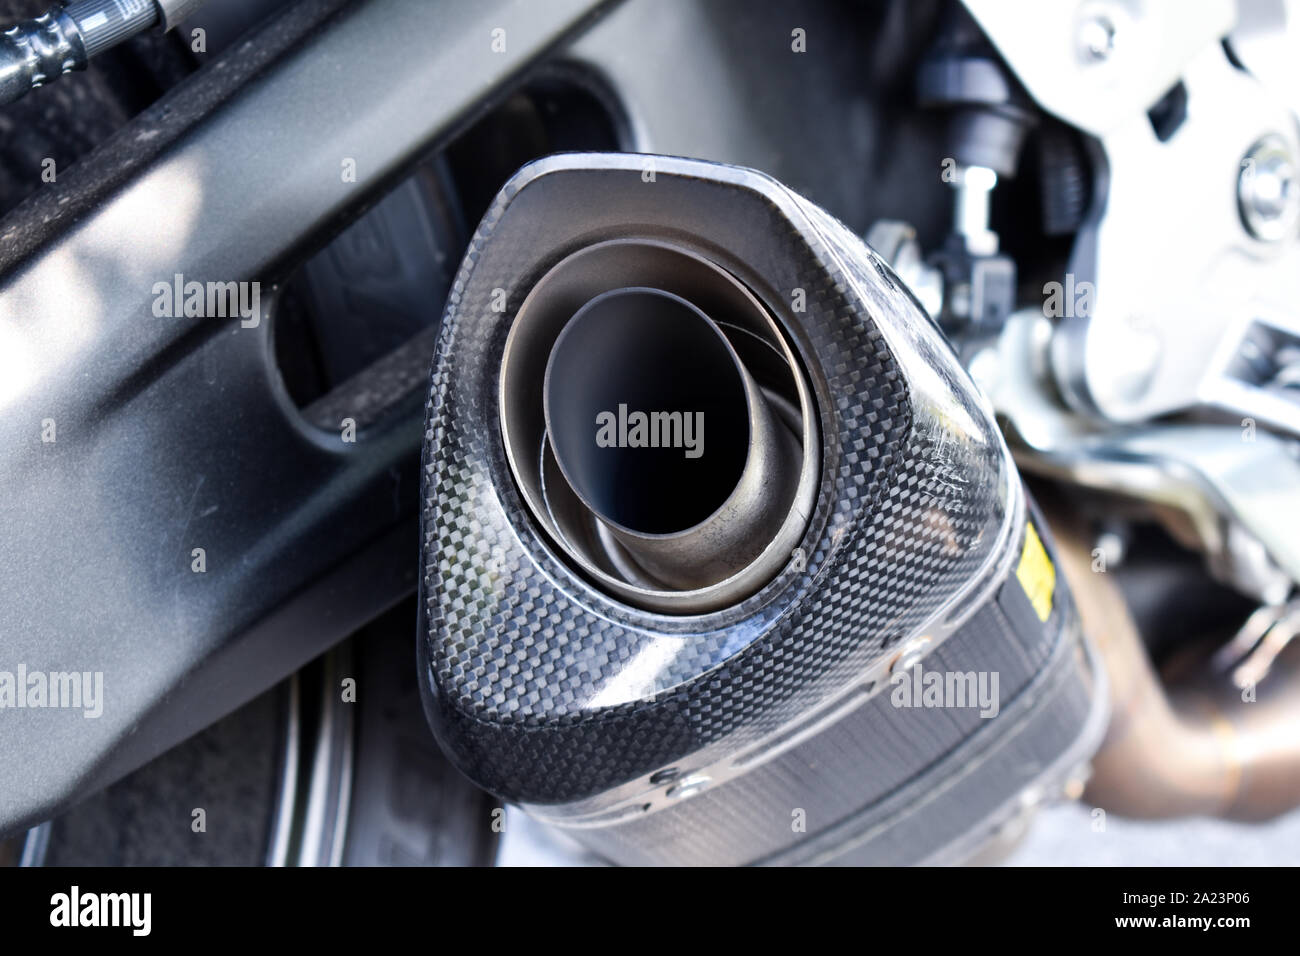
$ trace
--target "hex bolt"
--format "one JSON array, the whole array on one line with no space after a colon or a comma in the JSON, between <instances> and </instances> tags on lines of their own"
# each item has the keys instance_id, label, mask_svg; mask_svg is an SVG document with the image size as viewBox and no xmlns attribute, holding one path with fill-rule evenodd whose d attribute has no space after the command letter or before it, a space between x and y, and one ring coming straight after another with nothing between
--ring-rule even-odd
<instances>
[{"instance_id":1,"label":"hex bolt","mask_svg":"<svg viewBox=\"0 0 1300 956\"><path fill-rule=\"evenodd\" d=\"M1100 63L1109 59L1114 54L1116 29L1112 20L1107 16L1099 14L1088 18L1080 25L1078 39L1081 56L1087 62Z\"/></svg>"},{"instance_id":2,"label":"hex bolt","mask_svg":"<svg viewBox=\"0 0 1300 956\"><path fill-rule=\"evenodd\" d=\"M1251 235L1262 241L1275 242L1295 237L1300 219L1300 184L1297 180L1297 166L1295 156L1288 141L1279 134L1270 133L1255 143L1241 161L1237 188L1239 210L1244 226Z\"/></svg>"}]
</instances>

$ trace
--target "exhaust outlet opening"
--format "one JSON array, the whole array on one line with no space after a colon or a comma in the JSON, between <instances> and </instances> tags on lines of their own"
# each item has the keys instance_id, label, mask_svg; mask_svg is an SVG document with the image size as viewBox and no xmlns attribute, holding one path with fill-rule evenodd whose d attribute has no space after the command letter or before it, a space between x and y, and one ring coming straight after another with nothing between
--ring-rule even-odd
<instances>
[{"instance_id":1,"label":"exhaust outlet opening","mask_svg":"<svg viewBox=\"0 0 1300 956\"><path fill-rule=\"evenodd\" d=\"M721 267L682 247L656 240L620 239L596 244L574 253L543 276L524 301L508 336L500 379L501 426L510 467L532 516L582 573L608 593L635 606L668 613L702 613L736 604L761 589L789 563L811 516L820 472L820 446L812 397L800 365L775 320L747 288Z\"/></svg>"},{"instance_id":2,"label":"exhaust outlet opening","mask_svg":"<svg viewBox=\"0 0 1300 956\"><path fill-rule=\"evenodd\" d=\"M586 304L565 327L552 349L545 376L544 401L547 431L559 468L581 500L600 518L629 538L683 532L705 520L723 506L739 482L749 456L751 393L757 390L721 331L706 315L678 297L654 289L630 289L607 292Z\"/></svg>"}]
</instances>

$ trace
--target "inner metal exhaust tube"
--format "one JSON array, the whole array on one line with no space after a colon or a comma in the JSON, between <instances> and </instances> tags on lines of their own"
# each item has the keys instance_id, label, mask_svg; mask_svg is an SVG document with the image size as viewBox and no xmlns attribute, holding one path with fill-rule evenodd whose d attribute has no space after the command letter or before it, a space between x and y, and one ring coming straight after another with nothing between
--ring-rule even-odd
<instances>
[{"instance_id":1,"label":"inner metal exhaust tube","mask_svg":"<svg viewBox=\"0 0 1300 956\"><path fill-rule=\"evenodd\" d=\"M799 477L800 449L795 435L779 421L720 328L701 311L679 297L652 288L614 290L592 299L568 324L552 349L544 384L547 431L558 466L579 498L622 544L634 562L664 586L684 590L707 587L746 569L764 549L794 498Z\"/></svg>"},{"instance_id":2,"label":"inner metal exhaust tube","mask_svg":"<svg viewBox=\"0 0 1300 956\"><path fill-rule=\"evenodd\" d=\"M623 239L594 244L562 260L542 278L522 306L504 351L500 388L501 428L518 487L534 516L583 573L608 592L636 606L669 613L696 614L735 604L757 591L791 561L811 513L820 468L815 409L802 371L777 323L738 279L694 252L661 240Z\"/></svg>"}]
</instances>

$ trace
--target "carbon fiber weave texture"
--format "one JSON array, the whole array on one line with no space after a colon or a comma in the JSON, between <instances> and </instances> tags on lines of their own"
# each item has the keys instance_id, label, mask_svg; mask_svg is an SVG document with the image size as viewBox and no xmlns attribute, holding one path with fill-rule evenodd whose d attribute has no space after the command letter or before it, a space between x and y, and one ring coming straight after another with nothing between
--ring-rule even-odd
<instances>
[{"instance_id":1,"label":"carbon fiber weave texture","mask_svg":"<svg viewBox=\"0 0 1300 956\"><path fill-rule=\"evenodd\" d=\"M925 410L921 428L906 381L876 322L884 314L924 322L911 298L863 247L868 275L849 276L788 192L760 174L663 159L652 184L644 182L640 163L576 170L583 160L561 157L528 166L502 192L480 226L449 300L435 361L425 442L422 593L430 718L442 744L468 776L501 796L533 803L561 803L589 797L724 740L737 743L761 737L851 681L945 604L982 564L1009 505L997 437L980 422L965 431ZM743 280L786 325L806 364L821 412L824 464L817 510L805 538L806 568L793 564L764 590L737 608L697 618L671 618L622 606L599 594L558 558L530 520L514 488L501 445L496 390L501 353L513 314L531 285L555 262L584 244L627 234L630 223L639 233L688 241ZM592 704L615 681L624 680L648 654L662 662L652 676L611 706ZM788 294L804 288L807 312L794 314ZM492 309L504 289L506 311Z\"/></svg>"},{"instance_id":2,"label":"carbon fiber weave texture","mask_svg":"<svg viewBox=\"0 0 1300 956\"><path fill-rule=\"evenodd\" d=\"M812 855L807 843L836 844L822 837L836 832L846 845L887 820L903 817L902 834L857 856L863 864L908 864L930 855L1020 789L1029 785L1077 736L1090 702L1085 674L1072 666L1066 645L1073 641L1072 610L1064 586L1056 590L1052 620L1045 626L1036 618L1014 576L1003 586L1001 598L986 602L960 629L922 662L927 673L997 673L999 718L985 719L977 707L906 708L894 705L892 684L821 732L749 772L688 799L627 820L616 826L573 830L571 835L607 858L625 865L741 865L790 853ZM1044 684L1053 690L1027 728L1017 733L1017 709ZM986 772L982 752L1010 745L1021 759ZM947 801L946 813L928 812L922 805L942 802ZM800 810L803 827L792 827L792 812ZM922 795L913 791L922 778L931 784Z\"/></svg>"}]
</instances>

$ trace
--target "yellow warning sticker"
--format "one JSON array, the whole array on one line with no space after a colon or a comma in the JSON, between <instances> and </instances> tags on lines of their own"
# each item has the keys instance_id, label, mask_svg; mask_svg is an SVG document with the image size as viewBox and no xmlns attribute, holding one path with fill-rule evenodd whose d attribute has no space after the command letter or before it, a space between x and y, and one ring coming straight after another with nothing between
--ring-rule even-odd
<instances>
[{"instance_id":1,"label":"yellow warning sticker","mask_svg":"<svg viewBox=\"0 0 1300 956\"><path fill-rule=\"evenodd\" d=\"M1033 524L1027 522L1025 540L1016 574L1040 621L1046 622L1051 615L1056 574L1055 569Z\"/></svg>"}]
</instances>

